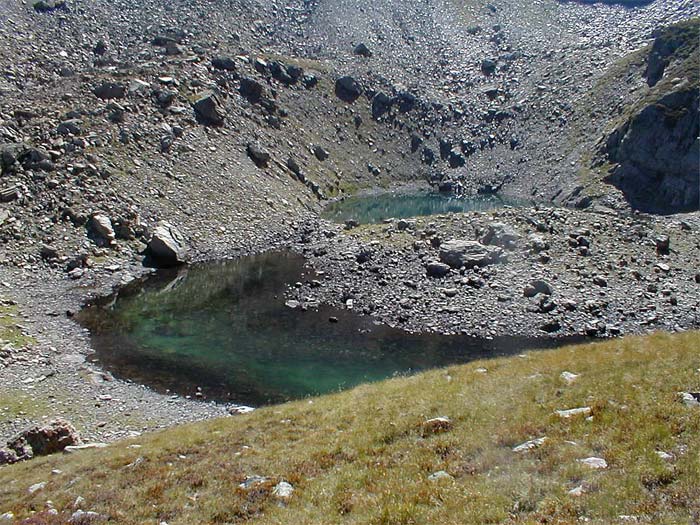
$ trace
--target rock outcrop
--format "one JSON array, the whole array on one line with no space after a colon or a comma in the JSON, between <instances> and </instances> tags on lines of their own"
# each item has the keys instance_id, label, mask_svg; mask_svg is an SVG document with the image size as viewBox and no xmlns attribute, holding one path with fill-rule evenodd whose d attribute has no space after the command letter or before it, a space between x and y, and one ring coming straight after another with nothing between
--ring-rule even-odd
<instances>
[{"instance_id":1,"label":"rock outcrop","mask_svg":"<svg viewBox=\"0 0 700 525\"><path fill-rule=\"evenodd\" d=\"M609 180L623 191L633 207L650 212L669 213L695 210L700 209L700 173L697 168L700 155L700 118L698 113L700 102L700 88L690 88L674 91L651 103L635 114L608 137L605 147L609 160L617 164Z\"/></svg>"},{"instance_id":2,"label":"rock outcrop","mask_svg":"<svg viewBox=\"0 0 700 525\"><path fill-rule=\"evenodd\" d=\"M8 441L6 449L0 449L0 464L7 463L12 463L24 460L31 459L36 456L47 455L62 451L67 447L81 444L81 440L77 431L68 421L58 418L43 426L34 426L23 431Z\"/></svg>"}]
</instances>

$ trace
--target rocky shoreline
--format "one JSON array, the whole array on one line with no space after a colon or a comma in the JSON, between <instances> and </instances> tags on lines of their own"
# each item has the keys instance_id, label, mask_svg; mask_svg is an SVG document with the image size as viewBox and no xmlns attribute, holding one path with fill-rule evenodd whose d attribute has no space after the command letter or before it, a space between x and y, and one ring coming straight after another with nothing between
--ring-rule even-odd
<instances>
[{"instance_id":1,"label":"rocky shoreline","mask_svg":"<svg viewBox=\"0 0 700 525\"><path fill-rule=\"evenodd\" d=\"M290 287L286 296L302 308L312 308L321 302L375 316L378 321L407 330L488 336L513 335L544 337L586 336L607 337L660 330L675 331L700 327L700 277L694 264L700 257L700 217L696 214L666 217L633 215L624 216L603 208L591 211L538 207L390 220L382 224L349 227L308 216L297 227L272 234L247 251L230 253L214 238L193 250L192 259L198 261L250 254L271 249L290 249L304 255L317 274L315 279ZM6 351L2 360L0 396L9 392L16 398L26 397L22 409L0 420L0 437L7 439L39 418L65 417L78 427L85 441L109 441L180 423L227 415L232 406L156 393L143 386L118 379L86 359L91 353L89 334L70 318L89 298L108 294L121 285L154 270L144 267L140 258L126 258L116 252L89 269L77 281L48 265L30 270L2 268L3 297L18 304L16 324L36 342ZM482 251L462 250L457 240Z\"/></svg>"}]
</instances>

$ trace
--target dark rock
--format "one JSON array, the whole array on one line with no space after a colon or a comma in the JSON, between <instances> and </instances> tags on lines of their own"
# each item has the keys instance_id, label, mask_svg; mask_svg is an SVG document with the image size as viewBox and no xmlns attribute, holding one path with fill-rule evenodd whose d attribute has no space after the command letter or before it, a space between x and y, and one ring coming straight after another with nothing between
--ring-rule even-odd
<instances>
[{"instance_id":1,"label":"dark rock","mask_svg":"<svg viewBox=\"0 0 700 525\"><path fill-rule=\"evenodd\" d=\"M493 74L496 70L497 64L494 60L490 59L484 59L481 63L481 70L484 74L489 76Z\"/></svg>"},{"instance_id":2,"label":"dark rock","mask_svg":"<svg viewBox=\"0 0 700 525\"><path fill-rule=\"evenodd\" d=\"M362 56L368 58L372 56L372 52L371 51L367 46L367 45L363 43L359 43L354 47L353 52L356 55Z\"/></svg>"},{"instance_id":3,"label":"dark rock","mask_svg":"<svg viewBox=\"0 0 700 525\"><path fill-rule=\"evenodd\" d=\"M80 135L82 130L80 126L82 122L78 119L72 119L61 122L55 131L61 135L70 135L68 134L76 135Z\"/></svg>"},{"instance_id":4,"label":"dark rock","mask_svg":"<svg viewBox=\"0 0 700 525\"><path fill-rule=\"evenodd\" d=\"M177 42L172 40L168 40L163 47L164 47L164 52L166 56L175 56L180 55L184 53L184 48L177 43Z\"/></svg>"},{"instance_id":5,"label":"dark rock","mask_svg":"<svg viewBox=\"0 0 700 525\"><path fill-rule=\"evenodd\" d=\"M59 254L57 249L53 246L43 245L40 251L40 255L43 260L50 261L55 260L59 258Z\"/></svg>"},{"instance_id":6,"label":"dark rock","mask_svg":"<svg viewBox=\"0 0 700 525\"><path fill-rule=\"evenodd\" d=\"M540 326L540 329L545 332L550 333L556 332L562 329L561 323L558 319L554 319L545 323Z\"/></svg>"},{"instance_id":7,"label":"dark rock","mask_svg":"<svg viewBox=\"0 0 700 525\"><path fill-rule=\"evenodd\" d=\"M359 83L351 76L342 76L336 80L335 89L336 96L342 100L349 103L356 101L362 93L362 89Z\"/></svg>"},{"instance_id":8,"label":"dark rock","mask_svg":"<svg viewBox=\"0 0 700 525\"><path fill-rule=\"evenodd\" d=\"M598 286L603 287L607 287L608 285L607 281L604 277L600 276L594 276L593 279L593 283Z\"/></svg>"},{"instance_id":9,"label":"dark rock","mask_svg":"<svg viewBox=\"0 0 700 525\"><path fill-rule=\"evenodd\" d=\"M235 61L232 58L223 56L219 56L212 58L211 63L214 68L219 70L235 72L237 68Z\"/></svg>"},{"instance_id":10,"label":"dark rock","mask_svg":"<svg viewBox=\"0 0 700 525\"><path fill-rule=\"evenodd\" d=\"M225 112L221 101L218 95L212 92L209 92L198 99L194 104L194 110L198 121L202 124L220 126L224 124L225 118Z\"/></svg>"},{"instance_id":11,"label":"dark rock","mask_svg":"<svg viewBox=\"0 0 700 525\"><path fill-rule=\"evenodd\" d=\"M302 76L301 83L307 88L311 88L315 87L318 83L318 79L316 75L309 73L307 73Z\"/></svg>"},{"instance_id":12,"label":"dark rock","mask_svg":"<svg viewBox=\"0 0 700 525\"><path fill-rule=\"evenodd\" d=\"M666 235L659 235L655 240L656 250L658 254L664 255L668 255L670 252L670 238Z\"/></svg>"},{"instance_id":13,"label":"dark rock","mask_svg":"<svg viewBox=\"0 0 700 525\"><path fill-rule=\"evenodd\" d=\"M259 144L254 142L247 144L247 154L256 165L261 168L267 167L271 157L270 153Z\"/></svg>"},{"instance_id":14,"label":"dark rock","mask_svg":"<svg viewBox=\"0 0 700 525\"><path fill-rule=\"evenodd\" d=\"M96 43L96 44L93 49L93 52L95 55L102 56L107 52L107 47L106 43L102 40L101 40Z\"/></svg>"},{"instance_id":15,"label":"dark rock","mask_svg":"<svg viewBox=\"0 0 700 525\"><path fill-rule=\"evenodd\" d=\"M255 80L245 77L241 79L239 91L242 96L252 103L256 103L260 101L264 90L264 86Z\"/></svg>"},{"instance_id":16,"label":"dark rock","mask_svg":"<svg viewBox=\"0 0 700 525\"><path fill-rule=\"evenodd\" d=\"M41 0L33 4L34 10L40 13L44 13L59 10L67 10L68 6L66 0Z\"/></svg>"},{"instance_id":17,"label":"dark rock","mask_svg":"<svg viewBox=\"0 0 700 525\"><path fill-rule=\"evenodd\" d=\"M393 99L384 93L378 92L372 99L372 103L371 107L372 117L376 120L378 119L390 110L393 103Z\"/></svg>"},{"instance_id":18,"label":"dark rock","mask_svg":"<svg viewBox=\"0 0 700 525\"><path fill-rule=\"evenodd\" d=\"M325 149L319 145L313 145L312 148L313 153L316 158L320 161L325 161L329 156L329 152Z\"/></svg>"},{"instance_id":19,"label":"dark rock","mask_svg":"<svg viewBox=\"0 0 700 525\"><path fill-rule=\"evenodd\" d=\"M456 151L452 150L447 158L449 167L454 169L465 165L466 161L465 157L460 153Z\"/></svg>"},{"instance_id":20,"label":"dark rock","mask_svg":"<svg viewBox=\"0 0 700 525\"><path fill-rule=\"evenodd\" d=\"M419 136L415 134L411 134L411 152L414 153L419 149L423 142L423 139Z\"/></svg>"},{"instance_id":21,"label":"dark rock","mask_svg":"<svg viewBox=\"0 0 700 525\"><path fill-rule=\"evenodd\" d=\"M426 266L426 272L429 277L438 278L444 277L449 274L450 270L450 266L446 264L439 262L429 262Z\"/></svg>"},{"instance_id":22,"label":"dark rock","mask_svg":"<svg viewBox=\"0 0 700 525\"><path fill-rule=\"evenodd\" d=\"M451 141L445 138L441 138L439 142L439 146L440 156L442 160L447 160L451 154L453 145Z\"/></svg>"},{"instance_id":23,"label":"dark rock","mask_svg":"<svg viewBox=\"0 0 700 525\"><path fill-rule=\"evenodd\" d=\"M397 100L399 111L402 113L406 113L414 109L416 105L417 101L416 96L410 93L406 92L400 92L396 98Z\"/></svg>"},{"instance_id":24,"label":"dark rock","mask_svg":"<svg viewBox=\"0 0 700 525\"><path fill-rule=\"evenodd\" d=\"M700 142L696 139L700 133L700 88L691 86L664 95L634 114L607 138L604 149L610 161L617 164L608 180L622 191L633 207L644 211L658 213L674 213L700 209Z\"/></svg>"},{"instance_id":25,"label":"dark rock","mask_svg":"<svg viewBox=\"0 0 700 525\"><path fill-rule=\"evenodd\" d=\"M93 89L93 93L100 99L116 99L125 98L127 91L127 87L122 84L111 82L104 82Z\"/></svg>"}]
</instances>

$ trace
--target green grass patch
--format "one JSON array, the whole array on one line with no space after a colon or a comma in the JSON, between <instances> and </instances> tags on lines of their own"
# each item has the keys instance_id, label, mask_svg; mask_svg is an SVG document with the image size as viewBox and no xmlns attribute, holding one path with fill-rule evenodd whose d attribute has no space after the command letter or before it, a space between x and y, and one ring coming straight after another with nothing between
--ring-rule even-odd
<instances>
[{"instance_id":1,"label":"green grass patch","mask_svg":"<svg viewBox=\"0 0 700 525\"><path fill-rule=\"evenodd\" d=\"M16 306L12 305L0 304L0 350L7 342L17 349L32 344L36 341L30 336L26 335L22 329L17 325L22 325L18 321L18 310Z\"/></svg>"},{"instance_id":2,"label":"green grass patch","mask_svg":"<svg viewBox=\"0 0 700 525\"><path fill-rule=\"evenodd\" d=\"M86 499L81 508L105 513L119 524L155 523L184 524L241 523L356 524L577 523L611 524L620 522L619 515L636 516L639 523L689 524L700 500L700 408L683 405L677 392L700 388L700 332L671 335L662 333L481 361L359 387L342 393L261 409L250 415L191 424L121 442L104 449L67 456L58 455L0 469L0 512L13 511L18 518L30 517L50 499L65 519L78 495ZM421 423L435 416L450 416L453 428L437 435L425 435ZM270 490L280 479L292 483L296 489L287 506L278 506ZM590 406L593 418L559 419L554 410ZM549 438L542 447L523 453L512 452L512 446L543 435ZM269 481L250 491L241 490L238 484L251 475L267 476ZM591 456L605 458L609 468L592 471L577 460ZM569 385L559 375L566 370L581 375ZM452 477L433 482L428 476L442 469ZM28 486L45 480L48 485L31 495ZM583 486L583 495L573 497L567 491ZM672 455L662 460L658 450Z\"/></svg>"}]
</instances>

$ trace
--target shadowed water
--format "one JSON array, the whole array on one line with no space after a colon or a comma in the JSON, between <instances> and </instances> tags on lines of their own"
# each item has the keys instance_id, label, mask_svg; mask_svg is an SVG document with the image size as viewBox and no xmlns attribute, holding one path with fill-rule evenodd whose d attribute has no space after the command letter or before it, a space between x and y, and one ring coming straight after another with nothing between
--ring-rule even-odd
<instances>
[{"instance_id":1,"label":"shadowed water","mask_svg":"<svg viewBox=\"0 0 700 525\"><path fill-rule=\"evenodd\" d=\"M323 216L327 219L339 222L353 220L361 224L378 223L390 218L404 218L473 211L487 211L506 206L525 206L526 201L514 199L496 195L478 195L458 197L453 195L428 191L415 191L413 192L389 192L351 197L330 203L323 211Z\"/></svg>"},{"instance_id":2,"label":"shadowed water","mask_svg":"<svg viewBox=\"0 0 700 525\"><path fill-rule=\"evenodd\" d=\"M114 295L85 308L78 316L79 321L90 329L96 360L117 376L148 385L158 390L192 395L199 386L207 399L260 405L329 392L393 376L472 360L476 358L519 353L528 348L554 346L554 341L505 338L486 340L458 336L416 335L375 323L370 317L326 306L305 310L285 306L284 292L289 285L316 277L304 270L304 259L297 255L278 252L161 272L143 281L132 283Z\"/></svg>"}]
</instances>

